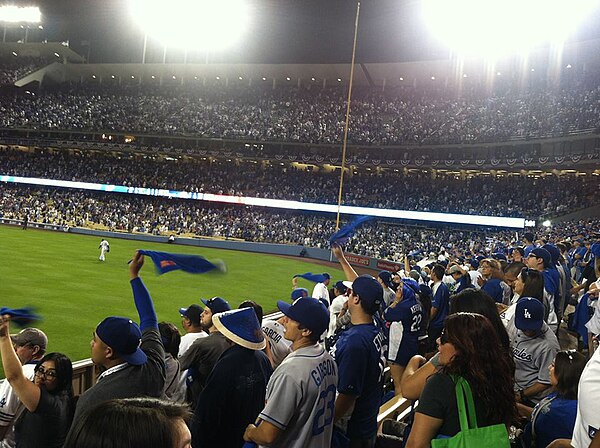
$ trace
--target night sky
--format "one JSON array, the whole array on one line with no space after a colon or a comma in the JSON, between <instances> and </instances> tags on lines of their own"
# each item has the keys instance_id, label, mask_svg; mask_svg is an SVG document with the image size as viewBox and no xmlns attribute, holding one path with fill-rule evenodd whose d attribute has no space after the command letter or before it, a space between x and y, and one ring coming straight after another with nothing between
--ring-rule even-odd
<instances>
[{"instance_id":1,"label":"night sky","mask_svg":"<svg viewBox=\"0 0 600 448\"><path fill-rule=\"evenodd\" d=\"M252 16L251 24L241 43L234 48L208 57L211 62L237 63L334 63L350 61L356 5L355 0L249 0ZM140 62L143 36L130 17L126 0L45 0L37 2L42 11L44 31L32 30L29 40L69 41L72 48L85 56L88 50L85 41L91 42L90 62ZM357 51L357 62L393 62L445 58L449 50L428 33L421 14L420 2L416 0L362 0ZM600 38L600 12L598 7L595 13L586 20L572 40ZM162 60L162 50L157 43L149 41L147 62L158 62ZM205 62L206 53L190 52L188 62ZM184 54L180 51L169 51L168 62L182 62ZM9 40L17 40L20 29L8 34ZM31 1L19 1L20 5L32 5Z\"/></svg>"}]
</instances>

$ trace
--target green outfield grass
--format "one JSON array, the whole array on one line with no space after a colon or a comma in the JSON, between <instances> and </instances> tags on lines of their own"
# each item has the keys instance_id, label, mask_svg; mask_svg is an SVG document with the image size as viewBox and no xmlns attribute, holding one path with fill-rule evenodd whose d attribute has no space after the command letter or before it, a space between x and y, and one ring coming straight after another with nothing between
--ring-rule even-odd
<instances>
[{"instance_id":1,"label":"green outfield grass","mask_svg":"<svg viewBox=\"0 0 600 448\"><path fill-rule=\"evenodd\" d=\"M153 298L159 319L180 324L178 309L217 295L224 297L235 308L242 300L251 299L261 304L266 313L276 310L277 299L289 299L292 274L307 272L329 272L335 280L342 279L342 270L295 259L235 251L143 242L112 238L108 240L111 244L106 263L98 260L100 238L56 232L29 229L24 231L19 228L0 225L1 256L0 271L0 306L16 307L34 306L44 318L37 326L45 331L49 338L49 350L64 352L74 361L90 357L89 343L95 326L105 317L111 315L126 316L138 321L130 287L127 262L138 248L196 254L212 259L223 259L229 270L225 275L193 275L177 271L160 276L155 273L153 262L147 257L141 275ZM312 291L312 283L300 279L300 285ZM11 333L19 330L13 327Z\"/></svg>"}]
</instances>

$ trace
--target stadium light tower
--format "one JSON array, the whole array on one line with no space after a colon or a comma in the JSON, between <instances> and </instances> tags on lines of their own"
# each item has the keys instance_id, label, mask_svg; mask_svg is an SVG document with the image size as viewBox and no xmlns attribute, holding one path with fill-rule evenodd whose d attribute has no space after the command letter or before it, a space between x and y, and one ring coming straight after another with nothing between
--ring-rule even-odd
<instances>
[{"instance_id":1,"label":"stadium light tower","mask_svg":"<svg viewBox=\"0 0 600 448\"><path fill-rule=\"evenodd\" d=\"M514 53L521 54L528 52L531 48L544 43L560 44L594 8L598 6L598 0L571 0L567 2L561 0L423 0L423 11L425 19L434 34L459 54L466 56L476 56L495 57L506 56Z\"/></svg>"},{"instance_id":2,"label":"stadium light tower","mask_svg":"<svg viewBox=\"0 0 600 448\"><path fill-rule=\"evenodd\" d=\"M24 25L25 31L25 42L27 41L28 25L33 23L37 24L41 22L41 12L39 7L20 7L12 5L7 5L3 6L0 6L0 22L4 24L3 39L4 43L6 40L6 34L8 26L19 26Z\"/></svg>"},{"instance_id":3,"label":"stadium light tower","mask_svg":"<svg viewBox=\"0 0 600 448\"><path fill-rule=\"evenodd\" d=\"M249 16L248 8L245 0L172 0L168 2L163 0L130 0L130 10L134 19L144 32L146 36L152 37L159 41L164 47L188 50L209 51L222 50L234 44L246 30Z\"/></svg>"}]
</instances>

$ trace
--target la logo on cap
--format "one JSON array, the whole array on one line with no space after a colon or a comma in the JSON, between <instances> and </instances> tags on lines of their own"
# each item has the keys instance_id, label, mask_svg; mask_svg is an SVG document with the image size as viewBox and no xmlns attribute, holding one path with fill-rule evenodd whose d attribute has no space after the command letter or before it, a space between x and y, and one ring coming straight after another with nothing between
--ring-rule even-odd
<instances>
[{"instance_id":1,"label":"la logo on cap","mask_svg":"<svg viewBox=\"0 0 600 448\"><path fill-rule=\"evenodd\" d=\"M525 308L524 311L524 318L529 319L533 318L532 317L527 308Z\"/></svg>"}]
</instances>

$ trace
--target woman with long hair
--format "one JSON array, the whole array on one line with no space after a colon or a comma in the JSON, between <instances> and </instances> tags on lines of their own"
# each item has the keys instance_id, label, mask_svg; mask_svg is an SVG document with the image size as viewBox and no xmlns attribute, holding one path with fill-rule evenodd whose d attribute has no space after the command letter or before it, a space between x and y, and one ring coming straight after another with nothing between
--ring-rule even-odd
<instances>
[{"instance_id":1,"label":"woman with long hair","mask_svg":"<svg viewBox=\"0 0 600 448\"><path fill-rule=\"evenodd\" d=\"M516 278L514 285L514 291L517 298L505 313L508 322L507 325L508 332L516 332L514 325L514 312L518 298L523 297L532 297L541 301L544 305L544 319L553 332L556 332L558 321L555 310L551 309L547 294L544 288L544 278L543 273L531 268L524 267Z\"/></svg>"},{"instance_id":2,"label":"woman with long hair","mask_svg":"<svg viewBox=\"0 0 600 448\"><path fill-rule=\"evenodd\" d=\"M484 291L473 289L466 289L452 296L450 300L449 315L460 312L477 313L486 317L490 322L496 333L505 352L509 353L510 338L498 314L495 301ZM423 356L415 356L411 359L406 367L401 381L402 393L405 398L414 400L418 399L423 389L428 378L438 370L439 366L439 354L435 354L428 362Z\"/></svg>"},{"instance_id":3,"label":"woman with long hair","mask_svg":"<svg viewBox=\"0 0 600 448\"><path fill-rule=\"evenodd\" d=\"M48 353L36 364L34 382L30 381L23 373L21 364L15 352L10 336L9 326L10 316L5 315L1 317L0 330L0 351L6 378L25 407L23 414L19 417L15 425L15 438L17 447L61 448L63 444L71 423L73 412L72 368L72 361L62 353Z\"/></svg>"},{"instance_id":4,"label":"woman with long hair","mask_svg":"<svg viewBox=\"0 0 600 448\"><path fill-rule=\"evenodd\" d=\"M460 427L455 389L457 377L461 377L467 381L472 391L479 427L501 424L509 426L517 414L513 388L514 380L513 374L514 366L510 355L503 347L489 319L479 314L471 313L457 313L447 316L442 334L438 340L440 351L439 362L441 369L429 378L419 399L419 404L416 409L414 422L407 444L407 448L429 447L433 439L440 437L451 437L460 432Z\"/></svg>"},{"instance_id":5,"label":"woman with long hair","mask_svg":"<svg viewBox=\"0 0 600 448\"><path fill-rule=\"evenodd\" d=\"M571 439L576 421L578 389L579 381L588 359L582 354L574 350L557 352L554 362L550 366L550 380L554 390L542 400L533 408L521 404L517 404L520 414L530 420L525 429L523 438L526 446L537 448L544 448L557 439Z\"/></svg>"}]
</instances>

